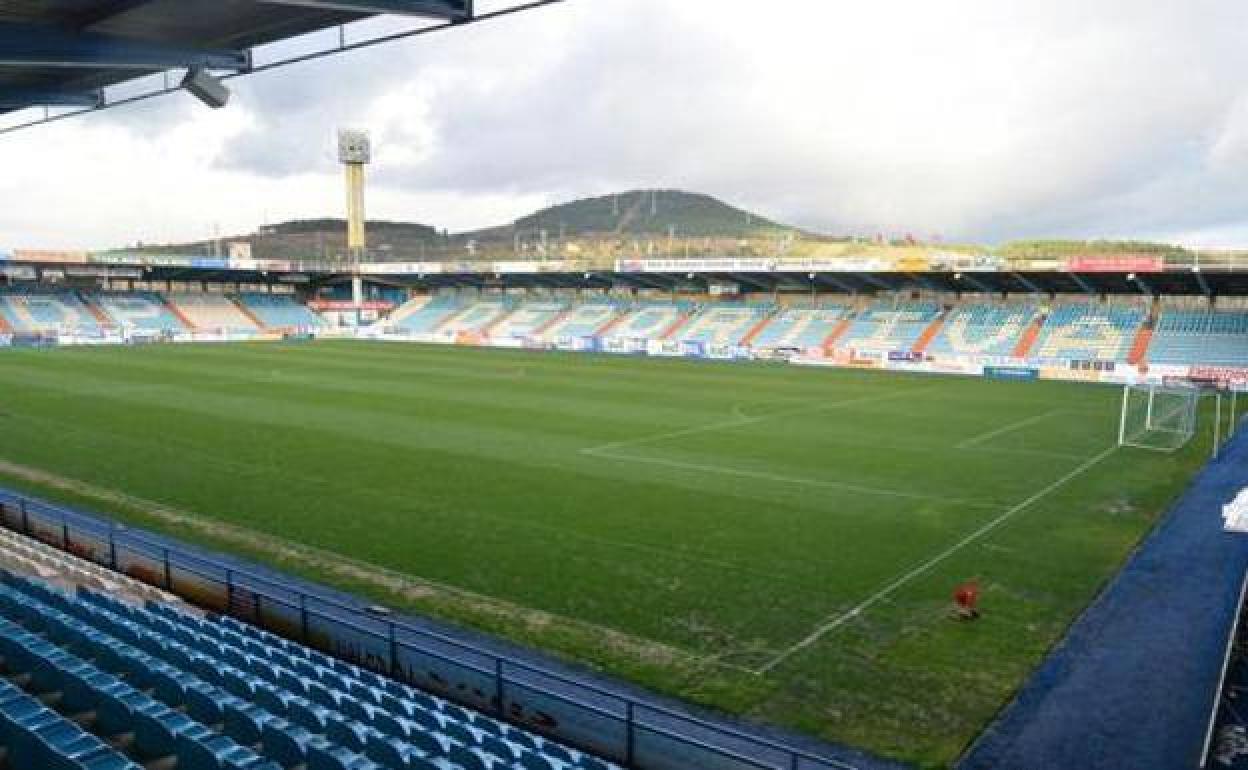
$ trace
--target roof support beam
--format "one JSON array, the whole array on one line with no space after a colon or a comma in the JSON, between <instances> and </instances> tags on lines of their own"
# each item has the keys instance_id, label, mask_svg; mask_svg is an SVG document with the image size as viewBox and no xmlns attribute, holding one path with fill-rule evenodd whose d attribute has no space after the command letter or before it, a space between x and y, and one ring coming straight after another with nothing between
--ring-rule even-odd
<instances>
[{"instance_id":1,"label":"roof support beam","mask_svg":"<svg viewBox=\"0 0 1248 770\"><path fill-rule=\"evenodd\" d=\"M366 14L390 14L419 16L450 20L465 20L473 17L473 0L260 0L267 3Z\"/></svg>"},{"instance_id":2,"label":"roof support beam","mask_svg":"<svg viewBox=\"0 0 1248 770\"><path fill-rule=\"evenodd\" d=\"M931 280L927 276L916 273L906 273L905 275L924 290L937 292L946 290L933 284Z\"/></svg>"},{"instance_id":3,"label":"roof support beam","mask_svg":"<svg viewBox=\"0 0 1248 770\"><path fill-rule=\"evenodd\" d=\"M764 282L748 274L742 273L732 273L727 275L730 280L745 284L761 291L771 291L772 289Z\"/></svg>"},{"instance_id":4,"label":"roof support beam","mask_svg":"<svg viewBox=\"0 0 1248 770\"><path fill-rule=\"evenodd\" d=\"M93 33L78 33L44 25L0 24L0 66L129 69L144 71L158 71L175 68L187 68L212 70L244 71L250 68L250 53L246 51L196 48L162 44Z\"/></svg>"},{"instance_id":5,"label":"roof support beam","mask_svg":"<svg viewBox=\"0 0 1248 770\"><path fill-rule=\"evenodd\" d=\"M112 0L112 2L102 3L97 6L90 8L75 16L70 20L67 26L77 29L86 29L148 4L153 0Z\"/></svg>"},{"instance_id":6,"label":"roof support beam","mask_svg":"<svg viewBox=\"0 0 1248 770\"><path fill-rule=\"evenodd\" d=\"M1212 293L1210 288L1202 273L1197 269L1193 269L1193 274L1195 277L1201 291L1208 298Z\"/></svg>"},{"instance_id":7,"label":"roof support beam","mask_svg":"<svg viewBox=\"0 0 1248 770\"><path fill-rule=\"evenodd\" d=\"M1077 273L1071 271L1070 275L1072 279L1077 283L1084 292L1091 295L1098 293L1089 281L1081 276Z\"/></svg>"},{"instance_id":8,"label":"roof support beam","mask_svg":"<svg viewBox=\"0 0 1248 770\"><path fill-rule=\"evenodd\" d=\"M9 89L0 91L0 109L20 109L32 106L65 107L82 107L91 108L98 107L104 103L104 95L100 90L84 91L66 91L50 89Z\"/></svg>"},{"instance_id":9,"label":"roof support beam","mask_svg":"<svg viewBox=\"0 0 1248 770\"><path fill-rule=\"evenodd\" d=\"M1024 276L1022 273L1015 272L1011 274L1025 287L1031 292L1035 294L1042 294L1047 293L1042 290L1034 283Z\"/></svg>"},{"instance_id":10,"label":"roof support beam","mask_svg":"<svg viewBox=\"0 0 1248 770\"><path fill-rule=\"evenodd\" d=\"M954 277L955 281L960 279L979 291L985 293L996 293L972 274L961 273L956 273Z\"/></svg>"},{"instance_id":11,"label":"roof support beam","mask_svg":"<svg viewBox=\"0 0 1248 770\"><path fill-rule=\"evenodd\" d=\"M855 273L855 277L862 279L863 281L876 287L888 291L893 291L897 288L883 279L883 274Z\"/></svg>"}]
</instances>

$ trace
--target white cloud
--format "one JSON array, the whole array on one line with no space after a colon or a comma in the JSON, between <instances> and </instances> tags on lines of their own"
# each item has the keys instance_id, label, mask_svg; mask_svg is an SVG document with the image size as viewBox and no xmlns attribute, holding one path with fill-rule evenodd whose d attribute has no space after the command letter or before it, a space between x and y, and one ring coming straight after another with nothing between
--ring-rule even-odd
<instances>
[{"instance_id":1,"label":"white cloud","mask_svg":"<svg viewBox=\"0 0 1248 770\"><path fill-rule=\"evenodd\" d=\"M833 231L886 231L982 240L1049 235L1176 237L1203 244L1248 239L1239 215L1248 205L1248 185L1239 171L1248 157L1248 49L1242 43L1248 7L1233 0L1050 0L971 0L955 4L892 0L869 3L791 3L774 16L743 0L571 0L541 11L237 81L237 99L222 113L190 107L185 96L0 139L0 244L91 245L206 235L215 221L228 231L249 229L265 219L337 213L342 203L331 138L337 125L362 124L373 128L378 149L369 196L370 215L423 221L456 229L496 224L562 198L640 186L682 187L716 194L782 220Z\"/></svg>"}]
</instances>

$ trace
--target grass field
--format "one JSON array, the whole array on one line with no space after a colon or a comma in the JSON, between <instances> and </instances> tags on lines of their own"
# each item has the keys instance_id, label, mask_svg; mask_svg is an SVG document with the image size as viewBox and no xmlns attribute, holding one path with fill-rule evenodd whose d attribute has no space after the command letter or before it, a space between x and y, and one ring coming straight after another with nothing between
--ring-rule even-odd
<instances>
[{"instance_id":1,"label":"grass field","mask_svg":"<svg viewBox=\"0 0 1248 770\"><path fill-rule=\"evenodd\" d=\"M789 367L341 342L3 352L0 359L0 476L11 483L80 501L186 537L229 548L405 606L508 636L691 700L927 765L948 764L989 720L1119 565L1206 456L1206 438L1173 455L1114 448L1119 393L1115 389L1059 383L1022 383ZM949 594L957 581L980 578L985 616L971 625L948 620ZM274 536L350 557L363 564L346 573L322 557L281 549ZM418 589L403 590L369 573L368 564L410 575ZM150 511L149 501L194 514L204 526L187 526Z\"/></svg>"}]
</instances>

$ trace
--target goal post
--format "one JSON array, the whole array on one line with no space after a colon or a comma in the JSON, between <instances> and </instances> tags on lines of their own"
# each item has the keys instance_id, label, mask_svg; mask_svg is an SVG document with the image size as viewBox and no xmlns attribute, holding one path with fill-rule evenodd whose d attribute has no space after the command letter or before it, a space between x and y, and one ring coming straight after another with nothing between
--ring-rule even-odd
<instances>
[{"instance_id":1,"label":"goal post","mask_svg":"<svg viewBox=\"0 0 1248 770\"><path fill-rule=\"evenodd\" d=\"M1192 387L1147 385L1126 385L1123 390L1118 441L1119 446L1127 446L1157 451L1176 451L1188 443L1195 434L1200 396L1200 389Z\"/></svg>"}]
</instances>

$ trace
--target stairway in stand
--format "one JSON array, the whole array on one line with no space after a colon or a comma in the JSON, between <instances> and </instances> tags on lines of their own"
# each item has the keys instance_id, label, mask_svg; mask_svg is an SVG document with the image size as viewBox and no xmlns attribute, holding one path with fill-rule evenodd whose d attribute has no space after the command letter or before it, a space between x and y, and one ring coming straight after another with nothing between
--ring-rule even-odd
<instances>
[{"instance_id":1,"label":"stairway in stand","mask_svg":"<svg viewBox=\"0 0 1248 770\"><path fill-rule=\"evenodd\" d=\"M1128 356L1128 363L1134 365L1144 362L1154 331L1150 321L1141 327L1136 336Z\"/></svg>"},{"instance_id":2,"label":"stairway in stand","mask_svg":"<svg viewBox=\"0 0 1248 770\"><path fill-rule=\"evenodd\" d=\"M936 319L925 329L917 340L913 348L913 353L924 353L943 327L945 323L945 315L943 314Z\"/></svg>"},{"instance_id":3,"label":"stairway in stand","mask_svg":"<svg viewBox=\"0 0 1248 770\"><path fill-rule=\"evenodd\" d=\"M823 341L822 346L825 350L829 350L833 348L837 342L845 333L849 328L852 322L851 318L845 318L840 320L829 335Z\"/></svg>"},{"instance_id":4,"label":"stairway in stand","mask_svg":"<svg viewBox=\"0 0 1248 770\"><path fill-rule=\"evenodd\" d=\"M1034 345L1039 335L1045 319L1041 317L1034 320L1024 332L1011 354L1014 358L1026 358Z\"/></svg>"},{"instance_id":5,"label":"stairway in stand","mask_svg":"<svg viewBox=\"0 0 1248 770\"><path fill-rule=\"evenodd\" d=\"M183 326L188 331L195 331L197 327L181 310L179 307L168 298L161 294L161 301L169 311Z\"/></svg>"},{"instance_id":6,"label":"stairway in stand","mask_svg":"<svg viewBox=\"0 0 1248 770\"><path fill-rule=\"evenodd\" d=\"M260 330L268 330L269 327L244 304L241 299L232 297L230 300L244 316Z\"/></svg>"},{"instance_id":7,"label":"stairway in stand","mask_svg":"<svg viewBox=\"0 0 1248 770\"><path fill-rule=\"evenodd\" d=\"M779 313L779 311L773 311L766 315L753 326L739 342L740 346L749 346L753 341Z\"/></svg>"}]
</instances>

